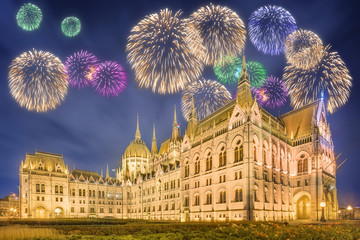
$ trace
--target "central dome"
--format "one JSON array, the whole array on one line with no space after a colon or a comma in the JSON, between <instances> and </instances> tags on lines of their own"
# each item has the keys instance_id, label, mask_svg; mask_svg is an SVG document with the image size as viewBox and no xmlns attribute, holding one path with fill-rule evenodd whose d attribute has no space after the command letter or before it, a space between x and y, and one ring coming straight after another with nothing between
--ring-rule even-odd
<instances>
[{"instance_id":1,"label":"central dome","mask_svg":"<svg viewBox=\"0 0 360 240\"><path fill-rule=\"evenodd\" d=\"M132 141L126 149L124 153L124 157L126 158L131 157L138 157L147 158L150 156L150 152L146 145L143 141L139 139L134 139L136 140Z\"/></svg>"}]
</instances>

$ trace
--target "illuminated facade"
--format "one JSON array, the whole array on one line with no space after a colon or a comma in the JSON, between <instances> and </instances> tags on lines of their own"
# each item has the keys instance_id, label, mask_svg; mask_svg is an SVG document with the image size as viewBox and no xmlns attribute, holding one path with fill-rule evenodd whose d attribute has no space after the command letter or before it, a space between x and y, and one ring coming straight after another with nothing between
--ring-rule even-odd
<instances>
[{"instance_id":1,"label":"illuminated facade","mask_svg":"<svg viewBox=\"0 0 360 240\"><path fill-rule=\"evenodd\" d=\"M237 98L198 122L193 104L185 135L180 137L175 111L171 137L163 142L158 152L154 129L151 151L141 139L138 120L135 138L126 149L122 157L122 168L117 169L116 178L110 178L107 170L106 178L95 172L75 170L70 173L61 155L38 152L34 154L27 154L20 167L20 208L22 218L87 217L104 217L186 221L191 221L284 220L307 219L319 220L321 216L320 202L325 201L325 219L336 219L338 209L336 183L336 167L333 144L330 129L327 122L324 102L320 100L276 118L260 107L251 95L250 86L244 63L238 86Z\"/></svg>"}]
</instances>

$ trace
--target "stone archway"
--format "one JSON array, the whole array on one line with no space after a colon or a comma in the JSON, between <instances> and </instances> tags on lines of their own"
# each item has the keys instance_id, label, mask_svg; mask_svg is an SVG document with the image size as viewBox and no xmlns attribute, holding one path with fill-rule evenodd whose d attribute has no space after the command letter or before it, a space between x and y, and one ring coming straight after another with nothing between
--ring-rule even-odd
<instances>
[{"instance_id":1,"label":"stone archway","mask_svg":"<svg viewBox=\"0 0 360 240\"><path fill-rule=\"evenodd\" d=\"M310 199L308 196L304 195L297 200L296 205L296 219L310 219L311 204Z\"/></svg>"},{"instance_id":2,"label":"stone archway","mask_svg":"<svg viewBox=\"0 0 360 240\"><path fill-rule=\"evenodd\" d=\"M41 207L37 207L36 210L35 218L44 218L46 217L46 213L45 208Z\"/></svg>"},{"instance_id":3,"label":"stone archway","mask_svg":"<svg viewBox=\"0 0 360 240\"><path fill-rule=\"evenodd\" d=\"M64 216L64 212L62 208L61 207L57 207L54 211L54 214L55 218L60 218Z\"/></svg>"}]
</instances>

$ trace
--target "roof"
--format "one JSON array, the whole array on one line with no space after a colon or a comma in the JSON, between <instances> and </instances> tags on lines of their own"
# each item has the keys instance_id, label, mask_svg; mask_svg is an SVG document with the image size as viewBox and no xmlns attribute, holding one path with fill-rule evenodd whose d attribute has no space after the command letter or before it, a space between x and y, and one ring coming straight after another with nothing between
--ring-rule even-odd
<instances>
[{"instance_id":1,"label":"roof","mask_svg":"<svg viewBox=\"0 0 360 240\"><path fill-rule=\"evenodd\" d=\"M75 177L76 176L81 176L81 175L85 178L90 178L91 175L94 179L96 179L100 178L100 175L96 172L82 170L76 169L74 170L73 170L71 174Z\"/></svg>"},{"instance_id":2,"label":"roof","mask_svg":"<svg viewBox=\"0 0 360 240\"><path fill-rule=\"evenodd\" d=\"M282 115L279 117L285 124L286 130L287 128L287 133L288 137L294 139L302 137L311 134L312 128L312 123L319 106L320 101L316 101L314 102L309 104L305 106L298 109L293 110L287 113Z\"/></svg>"},{"instance_id":3,"label":"roof","mask_svg":"<svg viewBox=\"0 0 360 240\"><path fill-rule=\"evenodd\" d=\"M150 152L146 145L143 141L139 139L134 139L136 140L132 141L126 149L124 153L124 158L131 157L141 157L146 158L150 156Z\"/></svg>"},{"instance_id":4,"label":"roof","mask_svg":"<svg viewBox=\"0 0 360 240\"><path fill-rule=\"evenodd\" d=\"M40 168L47 171L55 171L60 167L61 172L66 173L67 169L63 160L63 156L59 154L50 153L48 152L37 151L33 154L27 152L24 164L24 169L40 169Z\"/></svg>"},{"instance_id":5,"label":"roof","mask_svg":"<svg viewBox=\"0 0 360 240\"><path fill-rule=\"evenodd\" d=\"M161 155L167 153L170 145L170 138L167 139L161 143L161 145L159 151L159 155Z\"/></svg>"}]
</instances>

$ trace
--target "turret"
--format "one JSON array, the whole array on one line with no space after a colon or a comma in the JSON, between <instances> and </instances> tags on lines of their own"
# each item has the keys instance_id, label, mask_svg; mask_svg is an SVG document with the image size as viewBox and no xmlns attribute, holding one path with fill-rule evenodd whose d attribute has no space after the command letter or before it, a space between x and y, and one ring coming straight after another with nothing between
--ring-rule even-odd
<instances>
[{"instance_id":1,"label":"turret","mask_svg":"<svg viewBox=\"0 0 360 240\"><path fill-rule=\"evenodd\" d=\"M250 82L247 72L246 66L245 55L243 55L242 68L242 69L239 81L238 82L238 87L236 100L242 109L246 111L252 104L253 100L251 95Z\"/></svg>"},{"instance_id":2,"label":"turret","mask_svg":"<svg viewBox=\"0 0 360 240\"><path fill-rule=\"evenodd\" d=\"M172 140L178 140L179 138L179 132L178 125L176 117L176 105L174 108L174 118L172 132Z\"/></svg>"},{"instance_id":3,"label":"turret","mask_svg":"<svg viewBox=\"0 0 360 240\"><path fill-rule=\"evenodd\" d=\"M141 140L141 136L139 128L139 117L137 114L137 127L135 135L135 140Z\"/></svg>"},{"instance_id":4,"label":"turret","mask_svg":"<svg viewBox=\"0 0 360 240\"><path fill-rule=\"evenodd\" d=\"M154 122L153 129L153 137L152 141L151 152L152 156L156 155L158 150L157 149L157 143L155 133L155 124Z\"/></svg>"},{"instance_id":5,"label":"turret","mask_svg":"<svg viewBox=\"0 0 360 240\"><path fill-rule=\"evenodd\" d=\"M109 170L108 165L107 163L107 170L106 175L106 179L109 179L110 178L109 174Z\"/></svg>"},{"instance_id":6,"label":"turret","mask_svg":"<svg viewBox=\"0 0 360 240\"><path fill-rule=\"evenodd\" d=\"M195 109L194 103L194 99L192 96L191 107L191 111L188 119L188 123L186 133L192 141L195 135L197 124L197 115Z\"/></svg>"}]
</instances>

